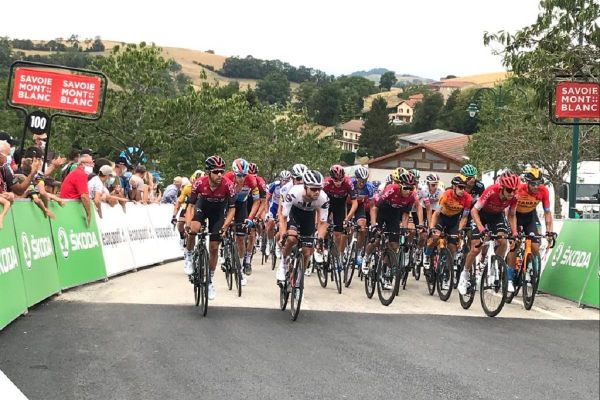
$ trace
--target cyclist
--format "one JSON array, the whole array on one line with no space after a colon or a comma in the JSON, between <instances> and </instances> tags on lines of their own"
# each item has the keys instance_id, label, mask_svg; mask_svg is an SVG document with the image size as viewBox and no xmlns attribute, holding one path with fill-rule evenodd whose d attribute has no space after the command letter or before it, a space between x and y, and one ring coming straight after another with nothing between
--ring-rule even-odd
<instances>
[{"instance_id":1,"label":"cyclist","mask_svg":"<svg viewBox=\"0 0 600 400\"><path fill-rule=\"evenodd\" d=\"M523 228L523 232L527 235L539 235L539 231L538 226L540 223L536 210L537 206L541 201L543 209L546 231L548 235L553 235L553 219L550 207L549 192L547 188L543 183L543 177L541 171L536 167L530 166L523 172L522 176L525 182L519 185L516 194L517 199L516 214L516 225ZM507 256L507 263L511 268L508 269L508 292L514 292L514 286L512 280L512 274L516 259L514 246L512 246ZM532 253L539 256L539 250L540 244L538 238L532 238Z\"/></svg>"},{"instance_id":2,"label":"cyclist","mask_svg":"<svg viewBox=\"0 0 600 400\"><path fill-rule=\"evenodd\" d=\"M206 159L205 164L208 175L196 179L194 183L187 203L193 205L186 208L186 225L188 236L186 258L186 272L189 276L193 271L192 255L197 233L201 231L206 219L208 219L208 229L210 233L209 246L209 265L211 280L208 290L208 298L213 301L216 293L213 285L214 273L217 264L219 243L223 233L229 226L235 217L235 194L233 184L228 180L223 178L225 164L222 158L218 156L212 156Z\"/></svg>"},{"instance_id":3,"label":"cyclist","mask_svg":"<svg viewBox=\"0 0 600 400\"><path fill-rule=\"evenodd\" d=\"M481 181L477 179L478 172L476 167L470 164L465 164L460 170L460 174L467 177L467 181L466 192L470 194L472 198L473 204L477 201L485 189L484 185Z\"/></svg>"},{"instance_id":4,"label":"cyclist","mask_svg":"<svg viewBox=\"0 0 600 400\"><path fill-rule=\"evenodd\" d=\"M254 246L256 241L257 229L260 225L258 222L262 221L266 208L265 206L266 200L267 187L264 179L258 175L258 168L255 163L250 162L248 165L248 174L252 176L256 179L259 195L259 200L258 198L259 205L255 215L256 223L249 227L249 232L244 261L248 276L251 272L251 258L254 250ZM247 212L250 216L254 204L254 198L249 195L247 202Z\"/></svg>"},{"instance_id":5,"label":"cyclist","mask_svg":"<svg viewBox=\"0 0 600 400\"><path fill-rule=\"evenodd\" d=\"M180 239L183 243L182 247L186 248L185 247L185 219L187 204L187 200L191 193L193 183L197 177L205 175L201 170L196 170L191 176L189 180L186 177L182 178L182 182L181 191L174 205L173 214L171 222L176 225L178 231L180 235ZM176 215L179 211L179 216Z\"/></svg>"},{"instance_id":6,"label":"cyclist","mask_svg":"<svg viewBox=\"0 0 600 400\"><path fill-rule=\"evenodd\" d=\"M240 264L244 266L244 270L242 274L241 284L246 286L247 280L247 276L251 274L252 270L246 250L246 243L247 229L254 226L254 219L259 207L259 192L256 178L248 174L249 164L245 159L239 158L233 161L232 165L232 169L225 174L225 178L233 182L236 195L235 206L236 211L235 216L236 244L240 260ZM254 202L252 208L248 212L247 202L249 197L253 197Z\"/></svg>"},{"instance_id":7,"label":"cyclist","mask_svg":"<svg viewBox=\"0 0 600 400\"><path fill-rule=\"evenodd\" d=\"M457 175L451 181L452 187L444 191L439 200L439 207L433 214L429 222L429 227L432 233L431 240L425 250L426 255L430 256L434 247L437 246L441 231L449 235L456 235L467 223L471 207L471 195L466 192L466 188L467 178L462 175ZM448 237L447 241L449 250L454 258L457 248L457 239L453 237Z\"/></svg>"},{"instance_id":8,"label":"cyclist","mask_svg":"<svg viewBox=\"0 0 600 400\"><path fill-rule=\"evenodd\" d=\"M418 202L415 190L416 181L412 173L402 168L397 168L391 173L391 178L394 183L387 185L378 202L370 209L371 231L375 232L381 229L390 232L389 241L389 245L390 249L397 251L399 247L399 236L400 226L404 227L408 227L409 215L414 204ZM372 253L376 247L375 243L371 243L367 246L366 255L363 259L362 272L368 274L367 259ZM422 211L418 204L419 216L419 223L422 223Z\"/></svg>"},{"instance_id":9,"label":"cyclist","mask_svg":"<svg viewBox=\"0 0 600 400\"><path fill-rule=\"evenodd\" d=\"M347 239L345 233L345 226L353 217L357 208L357 196L351 181L345 174L343 167L339 165L333 165L330 169L330 177L325 179L323 190L329 198L329 209L332 219L334 232L333 233L334 242L340 254L343 254ZM351 209L346 213L346 201L348 198L351 202Z\"/></svg>"},{"instance_id":10,"label":"cyclist","mask_svg":"<svg viewBox=\"0 0 600 400\"><path fill-rule=\"evenodd\" d=\"M362 250L364 247L366 237L367 223L367 212L370 211L369 206L374 197L375 189L374 185L370 182L368 182L369 170L363 166L359 166L355 171L355 176L352 181L353 187L357 194L357 208L355 214L355 219L358 227L357 240L357 249L361 249L357 252L356 261L356 265L361 266L362 264Z\"/></svg>"},{"instance_id":11,"label":"cyclist","mask_svg":"<svg viewBox=\"0 0 600 400\"><path fill-rule=\"evenodd\" d=\"M304 173L309 169L303 164L294 164L290 170L291 174L291 180L284 185L281 186L280 191L280 199L278 213L278 218L280 222L282 220L281 216L283 203L287 194L294 186L303 184L303 179ZM278 242L281 238L281 235L286 232L280 230L275 237Z\"/></svg>"},{"instance_id":12,"label":"cyclist","mask_svg":"<svg viewBox=\"0 0 600 400\"><path fill-rule=\"evenodd\" d=\"M440 180L438 174L432 173L426 176L425 183L424 185L420 185L418 191L418 196L421 206L425 208L424 223L427 226L431 226L432 214L439 208L439 200L443 192L439 185ZM428 251L425 251L425 256L423 262L424 267L428 269L429 263ZM419 243L419 247L422 247L425 243L426 239L426 235L421 235ZM415 213L413 213L413 220L415 217Z\"/></svg>"},{"instance_id":13,"label":"cyclist","mask_svg":"<svg viewBox=\"0 0 600 400\"><path fill-rule=\"evenodd\" d=\"M267 236L268 240L273 240L275 235L275 219L278 214L280 199L280 191L281 187L288 183L291 178L291 172L284 170L280 172L278 180L270 184L267 193L267 201L269 202L269 206L265 221L265 226L267 230ZM276 245L276 256L280 258L280 249L278 245Z\"/></svg>"},{"instance_id":14,"label":"cyclist","mask_svg":"<svg viewBox=\"0 0 600 400\"><path fill-rule=\"evenodd\" d=\"M328 225L327 221L329 212L329 199L322 189L323 185L323 177L320 172L313 170L307 170L303 176L303 185L296 185L287 193L282 205L281 217L279 222L280 232L287 232L287 237L282 247L282 258L276 276L277 282L284 281L288 265L288 258L294 245L298 242L298 236L312 236L315 232L315 211L318 211L317 237L321 242L326 234ZM305 266L312 253L312 242L301 243Z\"/></svg>"},{"instance_id":15,"label":"cyclist","mask_svg":"<svg viewBox=\"0 0 600 400\"><path fill-rule=\"evenodd\" d=\"M465 259L465 268L461 274L458 289L460 294L465 295L467 290L469 277L473 262L481 250L478 246L481 238L485 237L488 232L501 236L497 241L496 255L504 258L507 248L507 242L506 237L509 228L506 223L505 214L505 210L508 209L508 215L510 226L513 236L516 236L516 214L517 198L515 195L520 182L519 177L511 171L506 171L500 175L497 183L487 187L472 209L471 213L474 226L472 238L470 244L470 250Z\"/></svg>"}]
</instances>

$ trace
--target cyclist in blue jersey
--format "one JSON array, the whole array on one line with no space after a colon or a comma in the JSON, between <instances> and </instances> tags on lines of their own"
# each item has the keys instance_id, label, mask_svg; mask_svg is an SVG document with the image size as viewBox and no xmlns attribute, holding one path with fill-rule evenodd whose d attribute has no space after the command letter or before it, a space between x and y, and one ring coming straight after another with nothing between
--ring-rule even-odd
<instances>
[{"instance_id":1,"label":"cyclist in blue jersey","mask_svg":"<svg viewBox=\"0 0 600 400\"><path fill-rule=\"evenodd\" d=\"M369 172L367 168L362 165L355 170L355 176L352 180L352 185L357 195L358 206L355 215L355 219L358 226L357 243L357 250L356 265L362 265L362 250L364 249L367 227L367 214L374 195L375 189L371 182L368 182Z\"/></svg>"},{"instance_id":2,"label":"cyclist in blue jersey","mask_svg":"<svg viewBox=\"0 0 600 400\"><path fill-rule=\"evenodd\" d=\"M268 240L273 240L274 237L275 219L277 217L280 200L280 189L290 181L291 177L291 173L284 169L279 175L279 179L269 185L267 193L268 211L265 220L265 226L267 230L267 236ZM279 245L276 246L276 251L279 252ZM281 255L277 254L278 258Z\"/></svg>"}]
</instances>

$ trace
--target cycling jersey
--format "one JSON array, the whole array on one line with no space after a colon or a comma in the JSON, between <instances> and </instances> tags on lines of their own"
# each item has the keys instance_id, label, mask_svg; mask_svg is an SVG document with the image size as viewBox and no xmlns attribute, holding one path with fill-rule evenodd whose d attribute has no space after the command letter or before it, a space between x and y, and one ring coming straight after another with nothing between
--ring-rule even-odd
<instances>
[{"instance_id":1,"label":"cycling jersey","mask_svg":"<svg viewBox=\"0 0 600 400\"><path fill-rule=\"evenodd\" d=\"M357 199L359 204L366 203L370 202L373 198L375 192L375 188L371 182L365 182L361 190L358 187L358 180L352 177L352 186L357 195Z\"/></svg>"},{"instance_id":2,"label":"cycling jersey","mask_svg":"<svg viewBox=\"0 0 600 400\"><path fill-rule=\"evenodd\" d=\"M191 193L188 199L188 204L196 204L199 199L207 201L211 203L226 203L227 207L231 208L235 206L235 193L233 183L227 179L223 178L218 186L214 190L210 188L209 179L208 175L199 178L193 183Z\"/></svg>"},{"instance_id":3,"label":"cycling jersey","mask_svg":"<svg viewBox=\"0 0 600 400\"><path fill-rule=\"evenodd\" d=\"M428 184L423 184L425 185L420 185L417 192L419 201L423 207L430 205L433 211L440 207L438 205L440 197L444 191L438 186L432 194L429 190Z\"/></svg>"},{"instance_id":4,"label":"cycling jersey","mask_svg":"<svg viewBox=\"0 0 600 400\"><path fill-rule=\"evenodd\" d=\"M344 176L344 178L339 186L336 185L334 181L330 176L325 179L323 190L327 196L331 199L344 199L344 200L348 197L355 200L357 196L353 186L349 178Z\"/></svg>"},{"instance_id":5,"label":"cycling jersey","mask_svg":"<svg viewBox=\"0 0 600 400\"><path fill-rule=\"evenodd\" d=\"M187 206L187 200L191 194L192 188L192 183L185 185L182 189L180 194L177 200L181 206L181 208L185 210Z\"/></svg>"},{"instance_id":6,"label":"cycling jersey","mask_svg":"<svg viewBox=\"0 0 600 400\"><path fill-rule=\"evenodd\" d=\"M483 193L474 206L478 211L482 211L489 214L498 214L503 212L508 207L511 213L515 211L517 204L517 195L513 196L511 200L505 199L500 199L500 193L502 189L501 185L497 184L494 184L485 189Z\"/></svg>"},{"instance_id":7,"label":"cycling jersey","mask_svg":"<svg viewBox=\"0 0 600 400\"><path fill-rule=\"evenodd\" d=\"M256 178L259 194L259 198L263 199L266 198L268 189L265 180L261 177L257 175L254 177Z\"/></svg>"},{"instance_id":8,"label":"cycling jersey","mask_svg":"<svg viewBox=\"0 0 600 400\"><path fill-rule=\"evenodd\" d=\"M271 183L268 187L267 194L270 204L279 204L280 200L280 195L281 183L280 181L276 181Z\"/></svg>"},{"instance_id":9,"label":"cycling jersey","mask_svg":"<svg viewBox=\"0 0 600 400\"><path fill-rule=\"evenodd\" d=\"M472 200L471 195L465 191L461 197L456 196L454 189L450 188L443 192L439 200L440 212L443 215L450 217L458 215L462 212L462 216L469 214Z\"/></svg>"},{"instance_id":10,"label":"cycling jersey","mask_svg":"<svg viewBox=\"0 0 600 400\"><path fill-rule=\"evenodd\" d=\"M400 187L398 184L390 184L386 186L377 203L380 208L382 204L386 204L394 208L406 208L408 213L417 200L416 192L412 191L407 197L402 197Z\"/></svg>"},{"instance_id":11,"label":"cycling jersey","mask_svg":"<svg viewBox=\"0 0 600 400\"><path fill-rule=\"evenodd\" d=\"M322 191L320 192L317 200L313 201L304 201L305 190L303 185L295 185L286 195L284 200L282 213L285 218L289 217L292 208L296 208L305 211L310 211L319 210L319 220L322 222L326 222L328 217L329 203L329 197Z\"/></svg>"},{"instance_id":12,"label":"cycling jersey","mask_svg":"<svg viewBox=\"0 0 600 400\"><path fill-rule=\"evenodd\" d=\"M516 211L523 214L527 213L534 212L538 204L541 202L545 213L550 211L549 191L545 185L539 185L536 193L530 193L528 187L528 183L524 183L520 184L516 192L517 202L517 206Z\"/></svg>"},{"instance_id":13,"label":"cycling jersey","mask_svg":"<svg viewBox=\"0 0 600 400\"><path fill-rule=\"evenodd\" d=\"M224 179L227 179L233 183L235 190L235 201L238 203L242 203L246 201L250 195L255 200L259 198L259 192L258 185L257 181L255 177L249 174L246 175L242 184L239 188L235 181L235 177L233 171L229 171L225 174Z\"/></svg>"}]
</instances>

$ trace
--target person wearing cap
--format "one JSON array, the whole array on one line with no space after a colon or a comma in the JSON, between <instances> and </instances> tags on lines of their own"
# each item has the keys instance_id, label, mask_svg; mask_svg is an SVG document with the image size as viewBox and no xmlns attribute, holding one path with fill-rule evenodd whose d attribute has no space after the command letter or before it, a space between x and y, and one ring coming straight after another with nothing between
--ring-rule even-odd
<instances>
[{"instance_id":1,"label":"person wearing cap","mask_svg":"<svg viewBox=\"0 0 600 400\"><path fill-rule=\"evenodd\" d=\"M23 196L25 192L29 187L35 176L38 172L41 164L41 159L39 156L39 150L36 148L28 148L20 161L31 161L31 169L28 173L23 175L21 179L17 180L15 179L16 173L23 174L21 167L20 165L14 173L9 164L6 163L6 159L4 159L5 163L1 168L1 172L4 182L3 189L6 191L12 192L17 196ZM6 158L10 151L6 142L0 141L0 151Z\"/></svg>"},{"instance_id":2,"label":"person wearing cap","mask_svg":"<svg viewBox=\"0 0 600 400\"><path fill-rule=\"evenodd\" d=\"M64 199L80 199L86 214L86 220L88 227L91 221L91 216L90 201L88 185L88 175L92 173L94 163L92 157L87 154L80 156L77 168L67 175L61 186L60 197Z\"/></svg>"},{"instance_id":3,"label":"person wearing cap","mask_svg":"<svg viewBox=\"0 0 600 400\"><path fill-rule=\"evenodd\" d=\"M102 218L102 212L101 203L108 200L109 192L106 186L107 181L112 177L114 178L114 173L113 168L109 165L104 165L99 168L97 175L88 181L88 185L89 197L93 202L96 208L99 217Z\"/></svg>"},{"instance_id":4,"label":"person wearing cap","mask_svg":"<svg viewBox=\"0 0 600 400\"><path fill-rule=\"evenodd\" d=\"M9 156L9 165L13 173L16 169L17 164L16 164L14 156L18 142L18 141L11 136L6 132L0 131L0 142L5 141L8 145L8 151L5 155Z\"/></svg>"},{"instance_id":5,"label":"person wearing cap","mask_svg":"<svg viewBox=\"0 0 600 400\"><path fill-rule=\"evenodd\" d=\"M130 189L129 196L132 201L148 203L149 198L148 193L148 185L145 184L144 180L144 176L146 173L146 168L142 165L140 165L135 168L133 176L129 180L129 185Z\"/></svg>"},{"instance_id":6,"label":"person wearing cap","mask_svg":"<svg viewBox=\"0 0 600 400\"><path fill-rule=\"evenodd\" d=\"M182 186L182 177L176 176L174 179L172 184L167 186L164 191L160 203L163 204L175 204L176 201Z\"/></svg>"},{"instance_id":7,"label":"person wearing cap","mask_svg":"<svg viewBox=\"0 0 600 400\"><path fill-rule=\"evenodd\" d=\"M115 174L118 179L120 184L119 186L122 192L118 194L129 199L129 180L131 172L128 171L129 165L124 157L119 157L116 161L114 166L114 170Z\"/></svg>"}]
</instances>

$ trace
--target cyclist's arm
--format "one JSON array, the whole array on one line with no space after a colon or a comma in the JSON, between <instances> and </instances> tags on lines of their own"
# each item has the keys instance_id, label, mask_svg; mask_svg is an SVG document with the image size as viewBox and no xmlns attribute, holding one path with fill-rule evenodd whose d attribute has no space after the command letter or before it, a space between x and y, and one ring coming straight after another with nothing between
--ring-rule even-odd
<instances>
[{"instance_id":1,"label":"cyclist's arm","mask_svg":"<svg viewBox=\"0 0 600 400\"><path fill-rule=\"evenodd\" d=\"M370 208L370 214L371 224L372 226L376 225L377 221L377 212L378 208L376 204L372 204L374 205Z\"/></svg>"},{"instance_id":2,"label":"cyclist's arm","mask_svg":"<svg viewBox=\"0 0 600 400\"><path fill-rule=\"evenodd\" d=\"M351 208L347 215L345 219L346 221L350 221L353 217L355 213L358 206L358 202L357 199L353 199L351 203Z\"/></svg>"},{"instance_id":3,"label":"cyclist's arm","mask_svg":"<svg viewBox=\"0 0 600 400\"><path fill-rule=\"evenodd\" d=\"M401 227L406 228L408 227L409 218L410 214L409 212L403 212L400 225Z\"/></svg>"},{"instance_id":4,"label":"cyclist's arm","mask_svg":"<svg viewBox=\"0 0 600 400\"><path fill-rule=\"evenodd\" d=\"M437 225L438 217L440 213L440 209L437 209L429 219L428 218L429 224L429 228L432 229Z\"/></svg>"},{"instance_id":5,"label":"cyclist's arm","mask_svg":"<svg viewBox=\"0 0 600 400\"><path fill-rule=\"evenodd\" d=\"M463 229L467 223L468 219L469 211L468 213L468 209L466 212L463 212L462 216L459 222L459 226L458 227L459 231Z\"/></svg>"},{"instance_id":6,"label":"cyclist's arm","mask_svg":"<svg viewBox=\"0 0 600 400\"><path fill-rule=\"evenodd\" d=\"M426 211L427 219L428 221L432 219L432 215L433 209L432 210L431 202L428 202L426 205Z\"/></svg>"},{"instance_id":7,"label":"cyclist's arm","mask_svg":"<svg viewBox=\"0 0 600 400\"><path fill-rule=\"evenodd\" d=\"M553 227L553 219L552 212L550 211L545 211L544 213L544 217L546 229L546 232L554 232Z\"/></svg>"},{"instance_id":8,"label":"cyclist's arm","mask_svg":"<svg viewBox=\"0 0 600 400\"><path fill-rule=\"evenodd\" d=\"M477 207L473 207L471 211L471 213L473 221L476 225L479 231L479 232L483 232L484 228L485 229L481 222L481 220L479 214L479 210Z\"/></svg>"},{"instance_id":9,"label":"cyclist's arm","mask_svg":"<svg viewBox=\"0 0 600 400\"><path fill-rule=\"evenodd\" d=\"M231 224L235 216L235 207L232 207L228 209L223 226L223 231L227 230L227 229Z\"/></svg>"},{"instance_id":10,"label":"cyclist's arm","mask_svg":"<svg viewBox=\"0 0 600 400\"><path fill-rule=\"evenodd\" d=\"M416 209L418 220L418 225L423 225L423 208L418 200L416 202Z\"/></svg>"}]
</instances>

